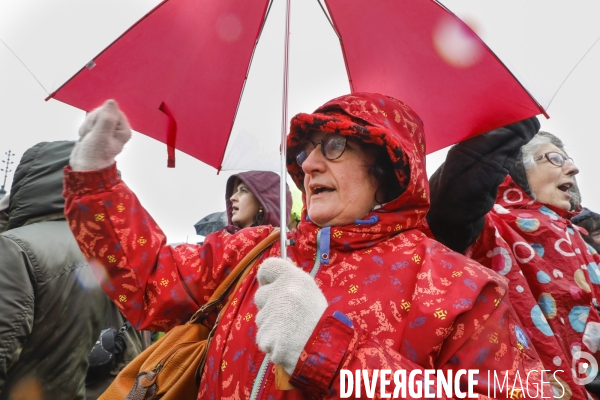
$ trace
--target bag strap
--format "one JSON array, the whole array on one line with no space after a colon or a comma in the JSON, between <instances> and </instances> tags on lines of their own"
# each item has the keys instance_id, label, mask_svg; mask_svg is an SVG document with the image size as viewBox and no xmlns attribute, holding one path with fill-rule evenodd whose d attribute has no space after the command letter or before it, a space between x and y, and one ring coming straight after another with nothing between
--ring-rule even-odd
<instances>
[{"instance_id":1,"label":"bag strap","mask_svg":"<svg viewBox=\"0 0 600 400\"><path fill-rule=\"evenodd\" d=\"M191 323L201 322L201 317L206 317L217 305L221 303L228 293L231 288L243 274L245 269L257 259L265 249L272 245L280 236L280 228L275 228L268 236L259 243L238 263L234 269L219 285L215 290L207 303L202 306L198 311L196 311L189 321Z\"/></svg>"},{"instance_id":2,"label":"bag strap","mask_svg":"<svg viewBox=\"0 0 600 400\"><path fill-rule=\"evenodd\" d=\"M190 319L190 323L197 322L201 322L200 317L207 315L214 306L219 304L233 285L235 284L236 291L241 282L248 274L251 268L247 268L253 266L263 251L277 241L280 237L279 228L275 228L270 235L253 248L238 264L235 268L219 286L215 292L222 293L211 296L211 301L204 306L194 314L194 316ZM230 297L227 303L220 312L215 323L208 336L206 349L210 346L213 337L219 324L221 318L232 299ZM206 362L208 351L205 351L201 358L196 370L196 385L199 385L203 369ZM218 296L218 298L212 299Z\"/></svg>"}]
</instances>

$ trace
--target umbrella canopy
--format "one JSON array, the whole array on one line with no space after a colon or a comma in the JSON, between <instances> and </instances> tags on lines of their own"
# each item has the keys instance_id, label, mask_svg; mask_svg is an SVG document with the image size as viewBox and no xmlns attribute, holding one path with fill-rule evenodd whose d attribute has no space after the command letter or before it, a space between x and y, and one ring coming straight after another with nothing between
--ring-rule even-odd
<instances>
[{"instance_id":1,"label":"umbrella canopy","mask_svg":"<svg viewBox=\"0 0 600 400\"><path fill-rule=\"evenodd\" d=\"M212 213L204 217L194 225L195 230L197 235L206 236L211 233L221 230L227 226L227 217L226 212L218 212Z\"/></svg>"},{"instance_id":2,"label":"umbrella canopy","mask_svg":"<svg viewBox=\"0 0 600 400\"><path fill-rule=\"evenodd\" d=\"M83 119L83 112L58 101L43 102L43 98L56 89L157 4L159 0L52 0L21 0L17 2L0 2L0 64L5 73L1 78L4 132L18 132L4 137L4 151L10 148L18 154L41 140L60 140L72 137ZM589 0L573 2L549 2L545 0L441 0L443 4L469 24L528 89L532 77L551 97L597 37L600 2ZM144 204L160 224L171 241L183 242L193 223L186 214L198 206L200 211L221 208L225 179L217 175L205 164L180 153L176 170L164 169L165 145L145 135L135 135L119 159L120 168L141 199L157 199ZM222 169L277 169L281 121L276 117L265 118L265 114L279 114L281 107L281 74L283 18L281 0L273 4L255 51ZM289 116L310 110L332 98L350 91L339 41L316 1L292 1ZM597 108L597 69L600 62L600 46L595 46L565 83L548 109L551 119L541 121L543 129L559 134L568 144L580 169L585 203L593 204L599 193L593 179L594 163L594 138L598 137ZM432 173L445 156L441 150L428 157L428 171ZM178 209L163 207L170 200L169 193L177 193ZM536 99L548 106L538 90L530 89ZM215 196L205 196L206 187L214 187ZM186 184L200 177L202 185ZM43 91L26 69L47 89Z\"/></svg>"},{"instance_id":3,"label":"umbrella canopy","mask_svg":"<svg viewBox=\"0 0 600 400\"><path fill-rule=\"evenodd\" d=\"M89 111L108 98L115 98L128 117L133 128L197 158L221 170L225 152L254 50L264 23L269 4L267 0L248 1L236 0L217 1L169 0L161 3L49 97ZM340 39L351 89L355 91L381 92L401 99L413 107L424 121L429 152L497 127L544 111L483 42L459 19L435 1L409 0L398 2L359 0L327 0L326 4ZM276 116L266 113L265 118Z\"/></svg>"}]
</instances>

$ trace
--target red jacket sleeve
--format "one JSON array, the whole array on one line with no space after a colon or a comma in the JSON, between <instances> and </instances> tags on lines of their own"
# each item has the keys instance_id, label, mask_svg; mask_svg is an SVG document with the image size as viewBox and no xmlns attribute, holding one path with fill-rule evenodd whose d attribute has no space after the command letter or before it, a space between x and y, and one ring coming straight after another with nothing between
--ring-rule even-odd
<instances>
[{"instance_id":1,"label":"red jacket sleeve","mask_svg":"<svg viewBox=\"0 0 600 400\"><path fill-rule=\"evenodd\" d=\"M207 301L215 288L252 247L269 234L271 228L263 227L247 229L232 235L226 232L209 235L203 245L185 244L174 246L166 245L166 237L132 192L118 176L115 163L109 167L98 171L76 172L66 166L64 180L65 212L70 227L80 247L105 291L137 329L146 329L164 331L184 322L203 304Z\"/></svg>"},{"instance_id":2,"label":"red jacket sleeve","mask_svg":"<svg viewBox=\"0 0 600 400\"><path fill-rule=\"evenodd\" d=\"M474 377L478 384L474 386L474 392L486 397L502 399L509 398L542 398L541 386L544 398L552 398L553 391L537 355L520 328L505 297L492 304L482 303L456 318L453 327L442 341L441 350L436 360L432 360L433 367L419 365L397 351L378 341L340 312L328 313L321 320L306 345L290 381L295 386L316 395L347 392L348 388L341 388L340 374L342 369L347 370L354 375L356 370L366 370L371 380L375 370L391 370L390 384L387 388L387 394L393 394L396 387L393 377L395 371L404 370L407 378L412 370L420 370L416 380L423 380L423 368L445 371L452 370L454 374L459 370L480 370ZM467 389L466 374L461 379L461 392L466 393ZM380 381L378 377L375 394L376 398L380 394ZM364 398L368 397L363 383L360 395ZM437 393L435 382L429 390ZM491 284L483 290L496 290ZM442 398L455 398L442 392ZM411 398L407 385L405 394ZM497 388L494 396L494 382ZM352 399L357 394L353 390Z\"/></svg>"}]
</instances>

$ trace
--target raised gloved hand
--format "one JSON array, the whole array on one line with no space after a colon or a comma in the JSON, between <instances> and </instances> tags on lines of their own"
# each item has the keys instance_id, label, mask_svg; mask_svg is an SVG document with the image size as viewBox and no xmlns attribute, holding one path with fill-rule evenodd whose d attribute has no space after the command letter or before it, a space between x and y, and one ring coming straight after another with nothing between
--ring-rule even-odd
<instances>
[{"instance_id":1,"label":"raised gloved hand","mask_svg":"<svg viewBox=\"0 0 600 400\"><path fill-rule=\"evenodd\" d=\"M277 365L282 365L286 372L291 375L296 366L301 353L304 347L328 305L327 300L311 276L290 262L279 258L269 258L262 263L257 275L260 286L255 295L255 302L260 311L255 318L258 329L256 340L259 348L264 352L270 354L272 362Z\"/></svg>"},{"instance_id":2,"label":"raised gloved hand","mask_svg":"<svg viewBox=\"0 0 600 400\"><path fill-rule=\"evenodd\" d=\"M125 144L131 138L131 130L125 116L119 109L114 100L108 100L100 107L88 114L83 124L79 130L80 139L76 144L71 154L70 163L72 170L77 171L88 171L101 169L109 166L113 164L115 160L115 156L121 152Z\"/></svg>"}]
</instances>

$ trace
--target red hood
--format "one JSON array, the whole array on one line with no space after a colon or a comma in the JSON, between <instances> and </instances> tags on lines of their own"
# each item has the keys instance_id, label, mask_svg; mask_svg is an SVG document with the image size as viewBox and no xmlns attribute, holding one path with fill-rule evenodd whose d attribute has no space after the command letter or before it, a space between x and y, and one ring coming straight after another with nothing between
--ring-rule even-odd
<instances>
[{"instance_id":1,"label":"red hood","mask_svg":"<svg viewBox=\"0 0 600 400\"><path fill-rule=\"evenodd\" d=\"M365 93L356 93L335 98L319 108L313 114L299 114L292 118L290 132L287 139L288 152L287 157L288 172L300 190L304 191L303 186L304 173L296 162L294 147L305 138L310 131L316 129L329 133L339 133L346 136L352 136L364 142L384 146L396 168L396 175L399 181L407 186L403 194L367 215L365 221L377 214L378 219L394 231L410 229L421 225L429 208L429 187L425 167L425 141L422 121L412 109L402 102L385 95ZM303 209L302 224L306 223L306 210ZM404 166L409 165L408 171Z\"/></svg>"}]
</instances>

